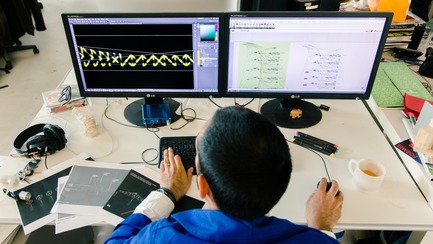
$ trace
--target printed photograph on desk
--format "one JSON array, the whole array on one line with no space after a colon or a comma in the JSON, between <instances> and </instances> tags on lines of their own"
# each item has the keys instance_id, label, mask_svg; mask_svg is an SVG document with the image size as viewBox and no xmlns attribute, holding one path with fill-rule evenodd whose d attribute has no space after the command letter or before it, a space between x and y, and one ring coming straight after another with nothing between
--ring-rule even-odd
<instances>
[{"instance_id":1,"label":"printed photograph on desk","mask_svg":"<svg viewBox=\"0 0 433 244\"><path fill-rule=\"evenodd\" d=\"M74 165L58 200L58 212L65 214L76 214L96 217L97 214L102 208L107 201L114 193L122 181L128 173L129 169L116 168L120 165L105 163L106 164L93 162L91 166Z\"/></svg>"},{"instance_id":2,"label":"printed photograph on desk","mask_svg":"<svg viewBox=\"0 0 433 244\"><path fill-rule=\"evenodd\" d=\"M132 214L137 206L153 191L160 188L158 183L139 173L137 171L131 170L125 178L112 196L105 205L103 209L116 216L107 221L114 225L115 225ZM185 195L178 203L172 214L174 213L191 209L201 208L204 206L204 202Z\"/></svg>"},{"instance_id":3,"label":"printed photograph on desk","mask_svg":"<svg viewBox=\"0 0 433 244\"><path fill-rule=\"evenodd\" d=\"M61 171L42 180L36 182L14 192L17 195L23 191L30 193L31 197L29 201L20 200L16 202L20 215L23 228L25 234L28 234L37 229L55 220L56 216L50 213L51 210L55 203L57 199L57 193L58 189L57 184L57 180L59 177L66 176L70 173L72 167L70 167Z\"/></svg>"}]
</instances>

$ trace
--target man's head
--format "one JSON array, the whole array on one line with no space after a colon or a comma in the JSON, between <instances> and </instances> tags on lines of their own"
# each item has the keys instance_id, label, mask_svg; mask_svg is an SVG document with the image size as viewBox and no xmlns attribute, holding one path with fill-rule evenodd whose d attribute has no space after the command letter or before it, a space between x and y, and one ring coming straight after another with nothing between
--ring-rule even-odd
<instances>
[{"instance_id":1,"label":"man's head","mask_svg":"<svg viewBox=\"0 0 433 244\"><path fill-rule=\"evenodd\" d=\"M219 209L235 217L246 219L251 219L263 216L271 210L286 190L290 177L292 166L288 145L284 137L277 127L259 114L248 109L236 107L228 107L218 110L199 135L197 139L198 162L197 168L199 174L203 174L212 192L214 200Z\"/></svg>"}]
</instances>

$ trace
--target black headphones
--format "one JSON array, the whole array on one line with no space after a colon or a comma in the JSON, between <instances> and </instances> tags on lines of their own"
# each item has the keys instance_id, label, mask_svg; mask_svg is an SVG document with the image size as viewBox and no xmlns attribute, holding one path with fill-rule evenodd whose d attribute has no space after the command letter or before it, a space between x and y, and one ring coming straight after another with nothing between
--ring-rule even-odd
<instances>
[{"instance_id":1,"label":"black headphones","mask_svg":"<svg viewBox=\"0 0 433 244\"><path fill-rule=\"evenodd\" d=\"M63 149L66 145L67 139L65 138L65 134L64 130L60 127L56 125L52 124L37 124L27 128L18 135L15 140L13 145L16 151L21 154L28 158L32 158L34 156L43 156L47 154L54 154L58 150ZM25 146L25 149L22 148Z\"/></svg>"}]
</instances>

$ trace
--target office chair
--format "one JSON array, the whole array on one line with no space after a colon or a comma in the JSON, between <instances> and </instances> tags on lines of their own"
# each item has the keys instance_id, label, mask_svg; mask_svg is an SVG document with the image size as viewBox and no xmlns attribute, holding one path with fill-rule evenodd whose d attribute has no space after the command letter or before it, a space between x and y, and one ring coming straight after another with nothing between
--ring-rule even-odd
<instances>
[{"instance_id":1,"label":"office chair","mask_svg":"<svg viewBox=\"0 0 433 244\"><path fill-rule=\"evenodd\" d=\"M2 20L7 23L6 29L10 36L7 36L0 47L0 53L6 62L5 69L1 68L0 70L7 72L14 67L8 53L18 51L32 49L34 54L39 53L39 49L34 45L22 45L21 41L18 38L26 32L33 35L34 29L32 18L34 19L34 24L37 30L41 31L46 29L41 10L44 5L36 0L17 0L15 5L6 5L2 4L1 13ZM11 30L15 28L19 29L15 31Z\"/></svg>"},{"instance_id":2,"label":"office chair","mask_svg":"<svg viewBox=\"0 0 433 244\"><path fill-rule=\"evenodd\" d=\"M0 70L6 70L6 73L8 73L8 69L9 70L13 68L12 62L10 58L8 53L11 52L17 51L28 50L32 49L34 54L38 54L39 52L39 50L36 45L22 45L21 41L17 40L15 43L15 46L7 47L0 47L0 50L1 54L5 60L6 62L5 68Z\"/></svg>"},{"instance_id":3,"label":"office chair","mask_svg":"<svg viewBox=\"0 0 433 244\"><path fill-rule=\"evenodd\" d=\"M9 73L11 72L7 69L5 68L0 68L0 71L3 71L8 74Z\"/></svg>"}]
</instances>

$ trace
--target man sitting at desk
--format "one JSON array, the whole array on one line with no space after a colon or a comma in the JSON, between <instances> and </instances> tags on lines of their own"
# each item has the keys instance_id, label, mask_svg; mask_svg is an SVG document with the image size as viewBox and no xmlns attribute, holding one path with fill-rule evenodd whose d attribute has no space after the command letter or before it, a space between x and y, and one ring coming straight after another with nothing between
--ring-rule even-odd
<instances>
[{"instance_id":1,"label":"man sitting at desk","mask_svg":"<svg viewBox=\"0 0 433 244\"><path fill-rule=\"evenodd\" d=\"M338 243L331 231L341 215L343 194L338 192L338 184L335 180L327 193L326 188L326 178L321 179L318 189L312 193L306 204L305 216L309 226L297 225L287 220L269 216L265 216L279 200L286 190L292 170L292 165L288 145L279 129L259 114L245 108L227 107L217 111L213 117L198 134L196 142L197 153L196 160L198 194L209 203L210 209L199 209L180 212L169 216L177 201L186 194L192 180L192 168L185 171L180 157L174 154L171 148L165 151L160 171L162 191L153 191L136 209L134 213L117 226L106 243L126 242L143 243L271 243L275 242L282 243L292 242L297 243Z\"/></svg>"}]
</instances>

